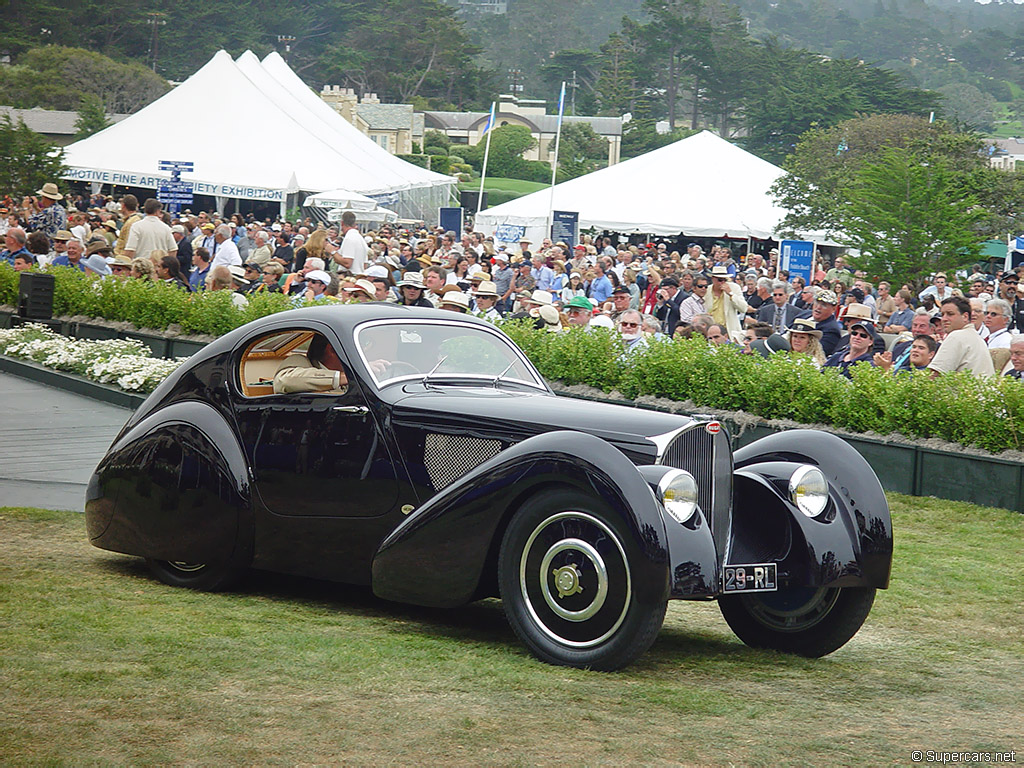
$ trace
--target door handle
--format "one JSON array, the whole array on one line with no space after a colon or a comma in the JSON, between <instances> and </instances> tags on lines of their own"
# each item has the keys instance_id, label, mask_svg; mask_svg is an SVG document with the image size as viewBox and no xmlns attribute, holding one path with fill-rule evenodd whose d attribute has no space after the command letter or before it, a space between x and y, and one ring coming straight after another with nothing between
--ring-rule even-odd
<instances>
[{"instance_id":1,"label":"door handle","mask_svg":"<svg viewBox=\"0 0 1024 768\"><path fill-rule=\"evenodd\" d=\"M331 410L344 413L359 414L364 415L368 413L369 409L365 406L334 406Z\"/></svg>"}]
</instances>

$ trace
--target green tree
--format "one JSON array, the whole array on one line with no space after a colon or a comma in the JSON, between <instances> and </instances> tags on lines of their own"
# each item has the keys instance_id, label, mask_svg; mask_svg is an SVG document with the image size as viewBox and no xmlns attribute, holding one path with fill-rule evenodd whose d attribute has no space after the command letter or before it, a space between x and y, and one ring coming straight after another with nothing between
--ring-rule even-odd
<instances>
[{"instance_id":1,"label":"green tree","mask_svg":"<svg viewBox=\"0 0 1024 768\"><path fill-rule=\"evenodd\" d=\"M547 167L547 180L550 180L550 165L526 160L522 157L523 153L535 146L536 142L527 127L516 125L505 125L494 129L491 133L491 141L487 172L488 177L496 178L501 177L543 181L540 165ZM486 137L473 146L460 148L460 152L465 161L477 171L481 172L486 145Z\"/></svg>"},{"instance_id":2,"label":"green tree","mask_svg":"<svg viewBox=\"0 0 1024 768\"><path fill-rule=\"evenodd\" d=\"M418 96L432 97L455 104L478 97L473 88L473 74L480 71L472 60L482 50L471 42L463 25L456 19L454 10L439 0L358 0L347 4L345 23L341 33L325 52L322 62L329 73L361 93L375 92L391 101L407 103Z\"/></svg>"},{"instance_id":3,"label":"green tree","mask_svg":"<svg viewBox=\"0 0 1024 768\"><path fill-rule=\"evenodd\" d=\"M634 109L634 96L636 92L636 62L638 47L635 41L630 41L617 33L613 33L601 47L601 62L597 80L595 84L595 94L598 100L600 114L619 116Z\"/></svg>"},{"instance_id":4,"label":"green tree","mask_svg":"<svg viewBox=\"0 0 1024 768\"><path fill-rule=\"evenodd\" d=\"M29 129L21 119L16 124L5 114L0 121L0 189L16 197L33 194L45 183L58 179L66 170L63 160L64 150L51 143L43 136Z\"/></svg>"},{"instance_id":5,"label":"green tree","mask_svg":"<svg viewBox=\"0 0 1024 768\"><path fill-rule=\"evenodd\" d=\"M874 278L886 277L923 287L929 274L938 270L952 270L975 260L984 238L977 227L985 215L974 195L963 186L960 173L949 159L911 149L888 147L874 160L862 165L854 175L849 203L843 209L841 224L847 241L862 252L854 264Z\"/></svg>"},{"instance_id":6,"label":"green tree","mask_svg":"<svg viewBox=\"0 0 1024 768\"><path fill-rule=\"evenodd\" d=\"M996 100L990 95L968 83L950 83L935 90L943 96L944 113L951 119L958 123L977 130L991 130L994 124Z\"/></svg>"},{"instance_id":7,"label":"green tree","mask_svg":"<svg viewBox=\"0 0 1024 768\"><path fill-rule=\"evenodd\" d=\"M107 117L102 101L94 94L83 94L75 125L76 133L74 137L76 141L85 138L106 128L111 124Z\"/></svg>"},{"instance_id":8,"label":"green tree","mask_svg":"<svg viewBox=\"0 0 1024 768\"><path fill-rule=\"evenodd\" d=\"M0 68L0 101L21 108L39 107L72 111L79 109L83 94L90 94L98 98L107 113L130 113L140 109L168 91L171 85L165 80L140 64L121 64L99 53L82 49L49 46L30 50L21 57L16 67Z\"/></svg>"},{"instance_id":9,"label":"green tree","mask_svg":"<svg viewBox=\"0 0 1024 768\"><path fill-rule=\"evenodd\" d=\"M563 123L559 146L558 168L555 179L559 182L580 176L603 167L607 164L608 141L595 132L589 123L579 122Z\"/></svg>"},{"instance_id":10,"label":"green tree","mask_svg":"<svg viewBox=\"0 0 1024 768\"><path fill-rule=\"evenodd\" d=\"M633 118L623 126L622 142L620 150L620 156L623 160L633 158L664 146L697 133L697 131L681 128L659 134L656 128L656 121L652 118Z\"/></svg>"},{"instance_id":11,"label":"green tree","mask_svg":"<svg viewBox=\"0 0 1024 768\"><path fill-rule=\"evenodd\" d=\"M864 164L875 162L888 147L904 148L940 162L956 171L959 184L979 201L985 217L977 224L981 233L990 236L1001 236L1022 226L1021 213L1024 209L1024 174L1003 172L991 168L981 152L983 143L979 135L955 131L944 123L906 115L873 115L846 121L830 128L815 128L805 133L785 163L786 174L772 187L775 198L788 213L781 223L782 230L790 232L823 231L837 236L843 230L845 209L853 194L854 179Z\"/></svg>"}]
</instances>

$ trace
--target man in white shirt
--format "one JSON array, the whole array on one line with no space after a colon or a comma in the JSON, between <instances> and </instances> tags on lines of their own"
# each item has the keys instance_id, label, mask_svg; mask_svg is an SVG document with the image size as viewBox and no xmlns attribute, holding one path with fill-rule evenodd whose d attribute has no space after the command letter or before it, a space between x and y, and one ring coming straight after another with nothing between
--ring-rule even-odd
<instances>
[{"instance_id":1,"label":"man in white shirt","mask_svg":"<svg viewBox=\"0 0 1024 768\"><path fill-rule=\"evenodd\" d=\"M230 267L235 266L242 267L242 261L239 251L233 240L233 231L231 225L222 224L216 228L214 237L215 243L212 253L211 270L218 266Z\"/></svg>"},{"instance_id":2,"label":"man in white shirt","mask_svg":"<svg viewBox=\"0 0 1024 768\"><path fill-rule=\"evenodd\" d=\"M934 378L943 373L966 370L980 377L989 377L995 374L993 363L988 348L971 323L971 308L967 300L960 297L951 297L942 302L941 307L942 324L947 333L929 367Z\"/></svg>"},{"instance_id":3,"label":"man in white shirt","mask_svg":"<svg viewBox=\"0 0 1024 768\"><path fill-rule=\"evenodd\" d=\"M178 247L170 228L161 218L162 205L158 200L151 198L145 201L143 210L145 214L143 219L134 223L131 228L125 247L124 255L130 258L148 258L152 250L164 250L167 254L176 256Z\"/></svg>"},{"instance_id":4,"label":"man in white shirt","mask_svg":"<svg viewBox=\"0 0 1024 768\"><path fill-rule=\"evenodd\" d=\"M354 212L346 211L342 216L341 229L343 236L340 248L333 255L334 261L354 275L365 274L368 251L365 239L360 233L356 226L356 218Z\"/></svg>"},{"instance_id":5,"label":"man in white shirt","mask_svg":"<svg viewBox=\"0 0 1024 768\"><path fill-rule=\"evenodd\" d=\"M1011 334L1008 327L1011 317L1010 305L1002 299L991 299L985 304L984 317L984 323L989 332L986 341L989 349L1009 349L1011 340Z\"/></svg>"}]
</instances>

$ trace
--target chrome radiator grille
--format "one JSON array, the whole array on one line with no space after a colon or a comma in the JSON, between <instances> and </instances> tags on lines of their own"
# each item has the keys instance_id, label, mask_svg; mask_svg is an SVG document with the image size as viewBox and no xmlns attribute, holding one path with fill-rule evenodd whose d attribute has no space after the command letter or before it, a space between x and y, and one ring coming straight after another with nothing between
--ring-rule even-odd
<instances>
[{"instance_id":1,"label":"chrome radiator grille","mask_svg":"<svg viewBox=\"0 0 1024 768\"><path fill-rule=\"evenodd\" d=\"M728 434L723 428L715 432L708 432L706 421L689 427L672 440L666 449L660 463L690 472L695 479L698 487L698 504L710 524L720 562L724 562L731 532L732 474L733 467L732 455Z\"/></svg>"}]
</instances>

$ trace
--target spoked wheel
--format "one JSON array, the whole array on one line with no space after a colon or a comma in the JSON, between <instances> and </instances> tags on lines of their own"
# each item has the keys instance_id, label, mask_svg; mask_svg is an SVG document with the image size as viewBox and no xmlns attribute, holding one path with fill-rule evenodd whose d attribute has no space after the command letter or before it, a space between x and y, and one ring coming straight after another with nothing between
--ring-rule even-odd
<instances>
[{"instance_id":1,"label":"spoked wheel","mask_svg":"<svg viewBox=\"0 0 1024 768\"><path fill-rule=\"evenodd\" d=\"M667 602L648 605L638 602L633 582L633 574L621 522L597 500L569 491L549 491L532 498L516 513L503 539L499 562L499 580L505 611L518 636L541 660L560 665L611 670L627 665L651 646L662 624Z\"/></svg>"},{"instance_id":2,"label":"spoked wheel","mask_svg":"<svg viewBox=\"0 0 1024 768\"><path fill-rule=\"evenodd\" d=\"M759 593L719 598L720 609L728 625L744 643L752 647L770 649L810 657L824 656L840 648L856 634L869 614L876 592L875 588L786 588L774 593Z\"/></svg>"},{"instance_id":3,"label":"spoked wheel","mask_svg":"<svg viewBox=\"0 0 1024 768\"><path fill-rule=\"evenodd\" d=\"M245 570L224 564L206 564L158 560L147 557L146 562L152 573L161 581L169 585L207 591L216 591L228 588L239 580Z\"/></svg>"}]
</instances>

